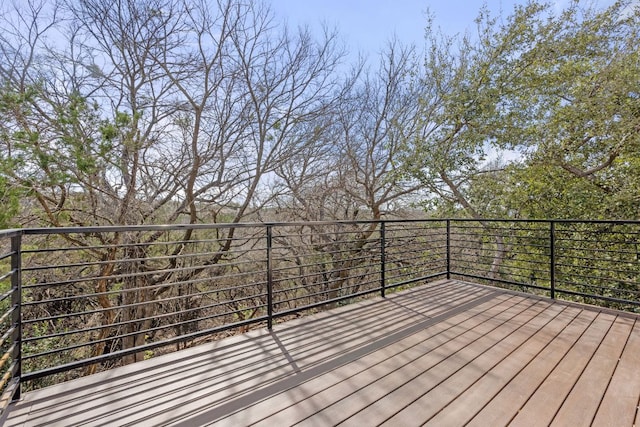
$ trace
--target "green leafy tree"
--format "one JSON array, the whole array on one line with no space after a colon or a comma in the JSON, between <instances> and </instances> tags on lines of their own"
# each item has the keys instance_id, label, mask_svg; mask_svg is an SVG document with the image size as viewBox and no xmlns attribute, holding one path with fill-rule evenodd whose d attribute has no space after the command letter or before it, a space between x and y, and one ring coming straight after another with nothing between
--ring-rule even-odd
<instances>
[{"instance_id":1,"label":"green leafy tree","mask_svg":"<svg viewBox=\"0 0 640 427\"><path fill-rule=\"evenodd\" d=\"M422 98L424 132L407 147L403 162L405 173L425 183L436 197L428 201L448 214L462 209L465 214L477 218L492 216L549 217L595 217L638 218L638 195L632 189L637 187L640 117L638 78L640 73L638 9L633 2L621 1L603 11L574 1L562 13L555 13L552 6L533 2L516 8L505 20L492 19L484 9L478 16L478 36L467 35L460 39L446 37L429 28ZM495 153L515 153L515 160L501 162Z\"/></svg>"},{"instance_id":2,"label":"green leafy tree","mask_svg":"<svg viewBox=\"0 0 640 427\"><path fill-rule=\"evenodd\" d=\"M504 142L524 149L528 153L522 166L514 169L509 183L519 187L512 195L512 204L520 204L520 215L534 217L622 218L631 219L640 217L640 198L636 190L640 181L639 157L640 149L640 31L640 14L633 2L619 2L606 10L584 9L575 1L567 10L543 27L543 38L528 51L521 54L523 60L530 64L519 77L518 90L508 98L513 110L529 112L517 127L511 123L513 138ZM539 200L548 201L544 206Z\"/></svg>"}]
</instances>

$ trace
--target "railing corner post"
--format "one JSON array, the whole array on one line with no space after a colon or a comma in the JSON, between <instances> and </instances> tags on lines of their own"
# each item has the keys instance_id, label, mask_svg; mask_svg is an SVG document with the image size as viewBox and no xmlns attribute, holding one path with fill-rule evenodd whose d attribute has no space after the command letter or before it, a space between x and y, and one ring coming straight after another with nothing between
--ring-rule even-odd
<instances>
[{"instance_id":1,"label":"railing corner post","mask_svg":"<svg viewBox=\"0 0 640 427\"><path fill-rule=\"evenodd\" d=\"M550 295L551 299L555 299L556 273L556 264L555 255L556 257L555 242L556 238L555 233L555 223L552 219L550 222L550 233L549 237L550 241Z\"/></svg>"},{"instance_id":2,"label":"railing corner post","mask_svg":"<svg viewBox=\"0 0 640 427\"><path fill-rule=\"evenodd\" d=\"M447 218L446 223L446 274L447 280L451 280L451 220Z\"/></svg>"},{"instance_id":3,"label":"railing corner post","mask_svg":"<svg viewBox=\"0 0 640 427\"><path fill-rule=\"evenodd\" d=\"M11 267L12 273L11 280L12 294L11 303L14 308L12 316L12 327L14 328L13 337L13 358L15 365L12 375L12 380L17 382L16 389L12 396L12 400L19 400L21 396L22 357L22 324L21 320L22 292L22 257L21 249L22 233L19 233L11 238Z\"/></svg>"},{"instance_id":4,"label":"railing corner post","mask_svg":"<svg viewBox=\"0 0 640 427\"><path fill-rule=\"evenodd\" d=\"M272 330L273 324L273 283L272 248L272 225L266 225L267 251L267 326L269 330Z\"/></svg>"},{"instance_id":5,"label":"railing corner post","mask_svg":"<svg viewBox=\"0 0 640 427\"><path fill-rule=\"evenodd\" d=\"M381 297L386 298L386 228L385 223L383 220L380 224L380 259L381 263L380 276L380 289Z\"/></svg>"}]
</instances>

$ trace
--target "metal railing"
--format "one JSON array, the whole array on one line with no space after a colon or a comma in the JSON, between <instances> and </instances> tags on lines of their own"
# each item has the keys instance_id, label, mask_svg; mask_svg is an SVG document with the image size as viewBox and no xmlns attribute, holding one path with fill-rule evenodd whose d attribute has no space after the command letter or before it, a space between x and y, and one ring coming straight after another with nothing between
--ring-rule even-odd
<instances>
[{"instance_id":1,"label":"metal railing","mask_svg":"<svg viewBox=\"0 0 640 427\"><path fill-rule=\"evenodd\" d=\"M12 230L1 233L0 237L3 241L2 252L0 252L0 373L0 410L4 410L11 400L20 398L21 374L21 274L21 232Z\"/></svg>"},{"instance_id":2,"label":"metal railing","mask_svg":"<svg viewBox=\"0 0 640 427\"><path fill-rule=\"evenodd\" d=\"M347 221L338 222L143 226L7 230L0 233L0 266L0 369L3 407L20 396L21 384L30 389L130 363L253 327L270 327L278 319L287 319L305 311L315 311L444 277L468 279L548 296L636 311L640 306L639 221L558 221L435 219L429 220Z\"/></svg>"},{"instance_id":3,"label":"metal railing","mask_svg":"<svg viewBox=\"0 0 640 427\"><path fill-rule=\"evenodd\" d=\"M450 220L450 274L491 284L500 284L529 292L590 304L637 312L640 307L640 221L524 220L459 220Z\"/></svg>"}]
</instances>

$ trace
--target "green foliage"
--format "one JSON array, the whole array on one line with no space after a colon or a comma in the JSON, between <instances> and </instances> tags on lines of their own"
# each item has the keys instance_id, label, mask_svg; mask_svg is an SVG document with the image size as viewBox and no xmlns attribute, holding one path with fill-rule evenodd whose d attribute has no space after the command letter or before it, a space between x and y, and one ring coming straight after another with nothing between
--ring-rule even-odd
<instances>
[{"instance_id":1,"label":"green foliage","mask_svg":"<svg viewBox=\"0 0 640 427\"><path fill-rule=\"evenodd\" d=\"M20 208L20 201L23 196L23 192L19 189L16 189L9 181L6 176L0 175L0 205L2 206L2 210L0 210L0 228L5 229L15 227L19 224L14 224L15 217Z\"/></svg>"},{"instance_id":2,"label":"green foliage","mask_svg":"<svg viewBox=\"0 0 640 427\"><path fill-rule=\"evenodd\" d=\"M550 202L547 209L524 210L523 215L625 218L638 218L638 199L632 196L629 186L636 188L639 177L638 169L629 166L636 164L640 147L640 116L638 108L638 77L640 73L640 54L637 48L640 43L639 16L631 14L623 18L624 3L616 4L606 11L582 10L576 2L560 16L543 27L545 38L521 56L531 64L524 69L518 81L519 90L510 99L515 109L528 111L529 123L518 128L512 126L515 139L511 143L527 150L529 154L520 168L513 168L512 183L521 183L528 191L529 199L547 199L550 192L556 193L563 203L559 207Z\"/></svg>"},{"instance_id":3,"label":"green foliage","mask_svg":"<svg viewBox=\"0 0 640 427\"><path fill-rule=\"evenodd\" d=\"M425 65L423 105L424 111L424 137L407 145L402 169L409 175L420 180L439 197L429 204L450 214L461 207L468 215L483 216L610 218L639 218L639 199L634 190L640 182L640 170L637 166L640 149L640 97L638 90L640 71L640 15L627 7L630 2L619 2L605 10L593 9L574 2L560 14L555 14L551 6L533 2L517 8L500 24L483 10L478 19L478 39L468 37L455 41L428 30L430 47ZM520 153L516 161L489 161L505 148Z\"/></svg>"}]
</instances>

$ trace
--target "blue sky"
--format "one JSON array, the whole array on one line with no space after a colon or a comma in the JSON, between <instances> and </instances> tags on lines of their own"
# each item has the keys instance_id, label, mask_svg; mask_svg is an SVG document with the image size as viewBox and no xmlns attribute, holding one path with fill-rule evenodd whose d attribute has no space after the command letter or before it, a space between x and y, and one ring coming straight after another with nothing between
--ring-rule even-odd
<instances>
[{"instance_id":1,"label":"blue sky","mask_svg":"<svg viewBox=\"0 0 640 427\"><path fill-rule=\"evenodd\" d=\"M394 33L402 42L422 45L427 9L435 16L435 24L451 35L475 28L474 20L481 6L485 2L480 0L270 0L273 10L279 18L284 18L293 26L308 24L313 28L317 28L321 22L337 26L346 44L351 52L362 51L370 56L375 56ZM501 10L508 15L516 4L526 4L526 0L487 0L486 4L496 16ZM556 9L560 9L570 0L555 0ZM603 5L611 4L613 0L598 0L596 4Z\"/></svg>"}]
</instances>

